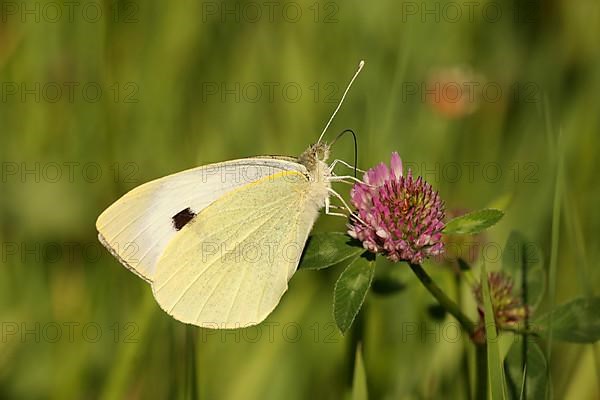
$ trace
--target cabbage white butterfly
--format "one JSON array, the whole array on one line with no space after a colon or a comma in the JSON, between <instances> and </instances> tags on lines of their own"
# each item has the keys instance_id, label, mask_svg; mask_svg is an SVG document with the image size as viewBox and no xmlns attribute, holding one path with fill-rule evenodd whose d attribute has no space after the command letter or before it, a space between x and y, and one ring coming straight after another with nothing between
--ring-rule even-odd
<instances>
[{"instance_id":1,"label":"cabbage white butterfly","mask_svg":"<svg viewBox=\"0 0 600 400\"><path fill-rule=\"evenodd\" d=\"M338 159L328 166L329 146L321 140L364 64L362 60L335 110L316 143L308 147L297 159L289 157L254 157L208 165L180 172L144 184L127 193L104 211L96 221L100 242L126 267L151 284L154 297L162 309L179 321L207 328L229 329L255 325L264 320L274 309L287 289L287 284L296 270L305 243L321 208L325 207L325 214L347 216L341 213L331 212L330 195L336 196L349 211L344 199L332 189L331 182L357 178L335 175L333 170L336 163L351 166Z\"/></svg>"}]
</instances>

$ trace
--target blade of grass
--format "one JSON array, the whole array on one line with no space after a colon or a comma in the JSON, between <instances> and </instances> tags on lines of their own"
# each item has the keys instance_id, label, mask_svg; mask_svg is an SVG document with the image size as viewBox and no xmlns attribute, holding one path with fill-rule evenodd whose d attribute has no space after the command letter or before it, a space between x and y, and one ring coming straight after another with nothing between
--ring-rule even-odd
<instances>
[{"instance_id":1,"label":"blade of grass","mask_svg":"<svg viewBox=\"0 0 600 400\"><path fill-rule=\"evenodd\" d=\"M461 359L462 367L462 374L465 391L466 396L467 400L472 400L471 385L471 381L470 376L471 372L469 366L469 346L468 341L463 341L462 361ZM457 273L454 280L457 302L459 309L463 309L464 304L461 290L461 286L462 280L461 281L462 274ZM462 262L466 264L463 260Z\"/></svg>"},{"instance_id":2,"label":"blade of grass","mask_svg":"<svg viewBox=\"0 0 600 400\"><path fill-rule=\"evenodd\" d=\"M478 400L486 400L488 396L488 381L487 352L487 348L485 344L476 344L476 379L475 398Z\"/></svg>"},{"instance_id":3,"label":"blade of grass","mask_svg":"<svg viewBox=\"0 0 600 400\"><path fill-rule=\"evenodd\" d=\"M554 190L551 229L551 247L549 264L548 293L549 307L551 311L556 303L556 274L558 253L560 226L560 220L562 185L563 158L561 150L562 146L562 131L559 130L558 138L554 139L549 101L548 97L544 95L543 102L543 112L545 120L545 130L548 143L549 159L555 160L556 164L555 186ZM552 382L551 362L552 344L552 317L549 322L549 327L550 333L548 337L546 351L548 382ZM548 389L547 394L552 392Z\"/></svg>"},{"instance_id":4,"label":"blade of grass","mask_svg":"<svg viewBox=\"0 0 600 400\"><path fill-rule=\"evenodd\" d=\"M483 262L481 275L482 291L485 314L484 312L487 353L487 368L489 376L491 390L492 400L506 399L506 392L502 361L500 355L498 344L498 333L495 322L495 318L490 291L488 277L484 263Z\"/></svg>"},{"instance_id":5,"label":"blade of grass","mask_svg":"<svg viewBox=\"0 0 600 400\"><path fill-rule=\"evenodd\" d=\"M556 280L558 257L558 252L560 233L560 219L561 209L563 173L563 166L564 160L562 152L556 155L557 164L553 202L551 238L551 245L548 286L549 306L550 310L554 309L556 302ZM552 318L550 318L549 325L549 334L547 344L547 352L546 357L549 367L548 372L551 376L551 357L553 336L552 333ZM558 143L556 149L562 149L562 131L560 131L558 137Z\"/></svg>"},{"instance_id":6,"label":"blade of grass","mask_svg":"<svg viewBox=\"0 0 600 400\"><path fill-rule=\"evenodd\" d=\"M565 194L564 211L566 224L569 231L569 236L572 240L573 247L575 248L577 260L575 264L579 275L582 288L586 297L590 297L594 296L594 292L591 283L589 266L583 232L582 233L581 221L577 212L577 207L569 206L574 203L568 194L570 192L566 189L567 183L563 181L563 186ZM594 361L598 390L600 393L600 353L596 344L591 344Z\"/></svg>"},{"instance_id":7,"label":"blade of grass","mask_svg":"<svg viewBox=\"0 0 600 400\"><path fill-rule=\"evenodd\" d=\"M359 342L355 350L355 356L354 369L352 389L352 400L368 400L367 380L365 368L363 359L362 354L362 347Z\"/></svg>"},{"instance_id":8,"label":"blade of grass","mask_svg":"<svg viewBox=\"0 0 600 400\"><path fill-rule=\"evenodd\" d=\"M525 251L521 251L521 259L522 271L521 269L522 277L522 289L521 287L522 295L522 300L524 305L527 306L529 303L528 290L528 278L527 274L529 273L528 268L527 256ZM522 383L521 394L520 399L522 399L523 393L527 393L527 370L528 348L528 335L524 333L523 337L522 358L523 378ZM525 325L525 331L529 330L529 317L528 313L525 313L524 323Z\"/></svg>"},{"instance_id":9,"label":"blade of grass","mask_svg":"<svg viewBox=\"0 0 600 400\"><path fill-rule=\"evenodd\" d=\"M552 121L550 117L550 108L548 96L545 92L542 99L542 111L544 118L545 130L548 147L548 153L552 156L556 154L554 138L552 136L553 131Z\"/></svg>"},{"instance_id":10,"label":"blade of grass","mask_svg":"<svg viewBox=\"0 0 600 400\"><path fill-rule=\"evenodd\" d=\"M519 400L523 400L526 392L527 370L527 366L525 363L523 370L523 374L521 386L521 391L519 396Z\"/></svg>"}]
</instances>

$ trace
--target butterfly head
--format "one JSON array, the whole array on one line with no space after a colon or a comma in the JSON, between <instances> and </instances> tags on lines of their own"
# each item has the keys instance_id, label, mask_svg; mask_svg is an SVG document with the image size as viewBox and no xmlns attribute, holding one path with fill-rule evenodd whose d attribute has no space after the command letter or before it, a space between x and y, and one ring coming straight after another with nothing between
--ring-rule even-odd
<instances>
[{"instance_id":1,"label":"butterfly head","mask_svg":"<svg viewBox=\"0 0 600 400\"><path fill-rule=\"evenodd\" d=\"M314 171L319 168L321 164L326 164L326 162L329 157L330 147L328 144L322 142L318 142L308 147L299 157L299 162L305 166L309 171Z\"/></svg>"}]
</instances>

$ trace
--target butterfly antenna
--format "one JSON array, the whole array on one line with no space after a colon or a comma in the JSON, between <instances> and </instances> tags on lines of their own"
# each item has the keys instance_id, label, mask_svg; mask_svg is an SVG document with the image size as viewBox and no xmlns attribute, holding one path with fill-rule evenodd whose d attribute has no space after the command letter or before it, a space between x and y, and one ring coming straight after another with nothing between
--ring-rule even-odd
<instances>
[{"instance_id":1,"label":"butterfly antenna","mask_svg":"<svg viewBox=\"0 0 600 400\"><path fill-rule=\"evenodd\" d=\"M358 176L357 175L357 140L356 135L353 130L349 129L344 130L344 131L337 135L335 139L331 142L331 146L333 146L337 140L341 137L346 133L351 133L354 143L354 177Z\"/></svg>"},{"instance_id":2,"label":"butterfly antenna","mask_svg":"<svg viewBox=\"0 0 600 400\"><path fill-rule=\"evenodd\" d=\"M317 143L320 143L324 135L331 123L336 114L340 108L348 92L354 81L357 77L361 71L364 65L364 60L361 60L359 64L358 68L348 85L341 98L341 99L333 113L318 139Z\"/></svg>"}]
</instances>

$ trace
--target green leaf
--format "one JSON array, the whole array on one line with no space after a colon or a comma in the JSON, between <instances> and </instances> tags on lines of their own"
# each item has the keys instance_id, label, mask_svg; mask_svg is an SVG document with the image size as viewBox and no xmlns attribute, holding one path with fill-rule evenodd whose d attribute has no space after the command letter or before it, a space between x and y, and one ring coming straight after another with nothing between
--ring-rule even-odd
<instances>
[{"instance_id":1,"label":"green leaf","mask_svg":"<svg viewBox=\"0 0 600 400\"><path fill-rule=\"evenodd\" d=\"M476 234L494 225L502 218L504 214L502 211L495 209L485 209L473 212L472 212L453 219L448 222L443 232L446 234Z\"/></svg>"},{"instance_id":2,"label":"green leaf","mask_svg":"<svg viewBox=\"0 0 600 400\"><path fill-rule=\"evenodd\" d=\"M323 269L353 258L365 252L365 249L361 246L359 242L340 232L328 232L315 234L310 236L305 247L298 269L315 270Z\"/></svg>"},{"instance_id":3,"label":"green leaf","mask_svg":"<svg viewBox=\"0 0 600 400\"><path fill-rule=\"evenodd\" d=\"M503 251L502 260L503 270L509 273L513 279L515 289L522 294L523 302L533 309L537 308L543 298L546 287L546 275L543 265L543 258L539 247L534 243L529 241L520 233L513 230L510 234Z\"/></svg>"},{"instance_id":4,"label":"green leaf","mask_svg":"<svg viewBox=\"0 0 600 400\"><path fill-rule=\"evenodd\" d=\"M357 346L355 356L355 362L353 379L352 392L352 400L368 400L367 382L366 373L363 360L362 353L362 347L360 343Z\"/></svg>"},{"instance_id":5,"label":"green leaf","mask_svg":"<svg viewBox=\"0 0 600 400\"><path fill-rule=\"evenodd\" d=\"M373 278L375 267L374 256L370 253L366 253L351 262L340 276L335 285L333 306L334 318L338 327L343 335L347 332L360 309L363 303Z\"/></svg>"},{"instance_id":6,"label":"green leaf","mask_svg":"<svg viewBox=\"0 0 600 400\"><path fill-rule=\"evenodd\" d=\"M543 352L536 342L527 339L527 343L523 338L519 340L512 345L507 355L505 362L505 370L507 374L509 383L511 398L516 400L520 399L545 400L548 388L548 382L547 363ZM524 345L526 348L526 360L523 360L524 351ZM526 380L522 379L524 371L526 375Z\"/></svg>"},{"instance_id":7,"label":"green leaf","mask_svg":"<svg viewBox=\"0 0 600 400\"><path fill-rule=\"evenodd\" d=\"M594 343L600 339L600 297L592 297L588 298L580 298L559 306L552 311L539 317L532 324L539 333L545 335L549 334L551 327L553 338L569 342L584 343Z\"/></svg>"},{"instance_id":8,"label":"green leaf","mask_svg":"<svg viewBox=\"0 0 600 400\"><path fill-rule=\"evenodd\" d=\"M484 263L483 263L481 272L482 294L484 305L484 313L487 353L487 365L492 396L491 400L506 399L505 382L498 344L498 335L496 327L494 314L490 292L488 277Z\"/></svg>"}]
</instances>

